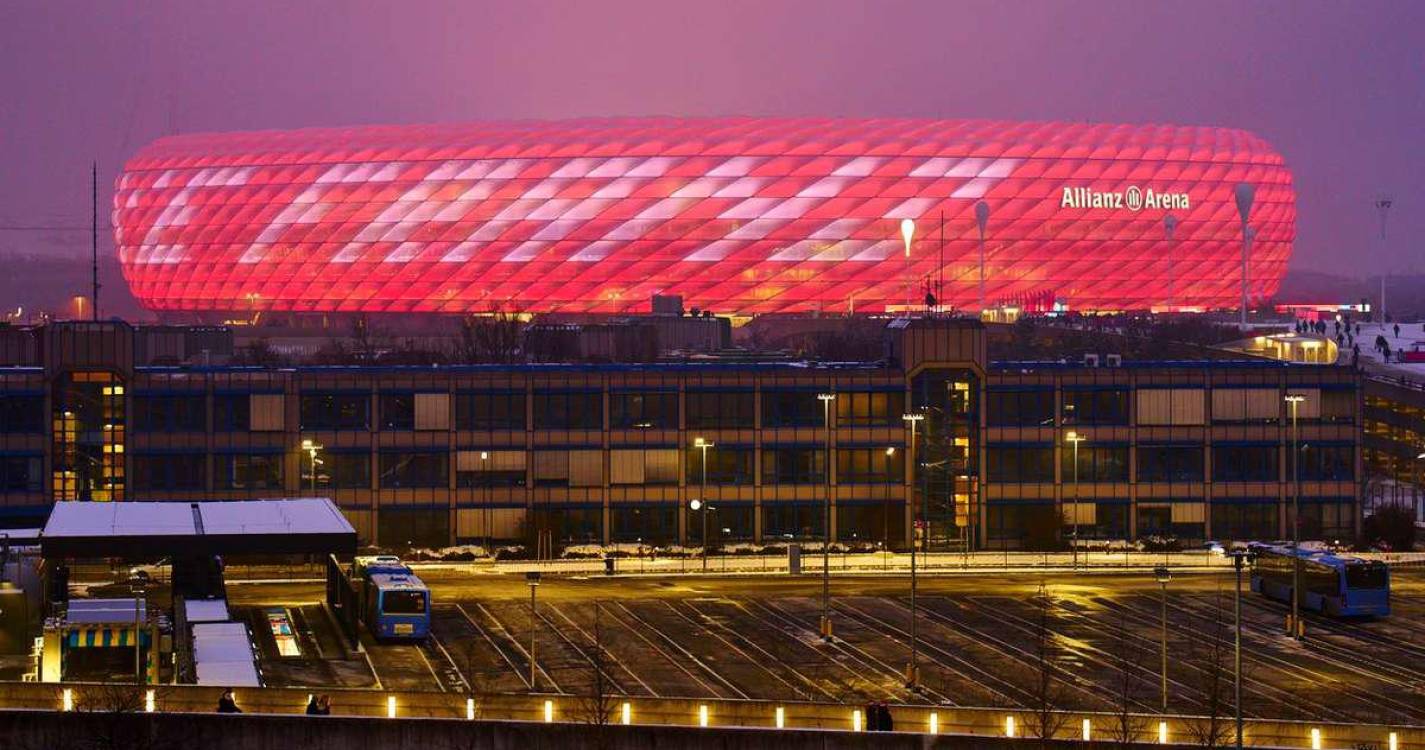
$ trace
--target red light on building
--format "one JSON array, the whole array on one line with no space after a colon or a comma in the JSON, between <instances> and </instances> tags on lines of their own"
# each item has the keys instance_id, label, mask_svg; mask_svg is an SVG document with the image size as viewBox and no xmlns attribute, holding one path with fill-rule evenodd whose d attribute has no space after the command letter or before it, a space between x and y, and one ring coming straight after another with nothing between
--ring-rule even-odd
<instances>
[{"instance_id":1,"label":"red light on building","mask_svg":"<svg viewBox=\"0 0 1425 750\"><path fill-rule=\"evenodd\" d=\"M265 311L468 312L493 311L643 312L657 294L681 294L688 305L726 313L900 309L911 290L944 280L939 302L963 309L978 308L980 260L975 204L986 203L985 298L990 305L1093 310L1236 308L1240 298L1241 231L1233 201L1234 186L1246 180L1256 187L1249 282L1257 301L1276 292L1294 240L1295 201L1290 174L1279 155L1251 133L1218 128L969 121L733 118L697 120L633 118L190 135L160 139L131 159L116 185L114 226L123 272L136 297L149 309L251 312L257 298ZM902 220L916 222L910 259L903 256ZM1170 240L1164 226L1169 214L1178 222Z\"/></svg>"}]
</instances>

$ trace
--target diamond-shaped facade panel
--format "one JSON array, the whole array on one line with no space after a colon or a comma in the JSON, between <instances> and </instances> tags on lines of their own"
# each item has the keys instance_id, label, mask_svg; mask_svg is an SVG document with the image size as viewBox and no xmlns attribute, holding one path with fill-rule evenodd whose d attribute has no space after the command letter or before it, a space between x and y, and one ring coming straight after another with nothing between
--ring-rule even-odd
<instances>
[{"instance_id":1,"label":"diamond-shaped facade panel","mask_svg":"<svg viewBox=\"0 0 1425 750\"><path fill-rule=\"evenodd\" d=\"M1254 302L1274 294L1285 271L1295 232L1295 200L1290 171L1266 142L1244 131L1199 127L921 120L631 118L204 134L162 138L131 158L115 187L113 226L124 275L141 304L156 310L414 311L448 313L504 311L645 312L655 294L680 294L688 305L738 315L790 311L885 311L922 303L927 287L940 289L940 302L962 309L1006 303L1041 309L1059 301L1076 310L1232 308L1239 306L1243 234L1234 194L1240 182L1254 187L1248 281ZM982 258L976 204L988 206ZM908 257L902 232L904 218L915 221Z\"/></svg>"}]
</instances>

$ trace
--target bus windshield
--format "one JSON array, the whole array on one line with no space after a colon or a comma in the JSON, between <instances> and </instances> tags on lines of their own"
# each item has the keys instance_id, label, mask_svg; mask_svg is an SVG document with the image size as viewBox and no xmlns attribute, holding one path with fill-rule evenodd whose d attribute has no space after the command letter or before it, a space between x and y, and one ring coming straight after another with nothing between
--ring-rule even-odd
<instances>
[{"instance_id":1,"label":"bus windshield","mask_svg":"<svg viewBox=\"0 0 1425 750\"><path fill-rule=\"evenodd\" d=\"M425 593L420 591L387 591L382 594L382 612L386 614L424 614L426 610L425 603Z\"/></svg>"},{"instance_id":2,"label":"bus windshield","mask_svg":"<svg viewBox=\"0 0 1425 750\"><path fill-rule=\"evenodd\" d=\"M1385 566L1378 563L1351 565L1346 566L1346 581L1348 589L1362 589L1367 590L1387 588L1387 572Z\"/></svg>"}]
</instances>

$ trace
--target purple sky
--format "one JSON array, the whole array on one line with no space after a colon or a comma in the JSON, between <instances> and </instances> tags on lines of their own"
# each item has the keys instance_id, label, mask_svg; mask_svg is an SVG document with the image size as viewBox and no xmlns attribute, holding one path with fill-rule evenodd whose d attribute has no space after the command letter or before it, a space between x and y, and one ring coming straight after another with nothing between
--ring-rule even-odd
<instances>
[{"instance_id":1,"label":"purple sky","mask_svg":"<svg viewBox=\"0 0 1425 750\"><path fill-rule=\"evenodd\" d=\"M0 225L88 225L88 163L99 160L102 206L122 161L153 138L173 132L526 117L638 114L701 115L738 114L1013 118L1224 125L1254 130L1284 154L1297 179L1299 221L1294 268L1356 275L1425 268L1418 238L1425 226L1425 1L1314 2L991 1L751 2L460 0L445 2L123 2L11 0L0 6ZM20 251L84 253L86 233L0 231L0 255ZM1376 249L1374 197L1383 191L1393 194L1388 258Z\"/></svg>"}]
</instances>

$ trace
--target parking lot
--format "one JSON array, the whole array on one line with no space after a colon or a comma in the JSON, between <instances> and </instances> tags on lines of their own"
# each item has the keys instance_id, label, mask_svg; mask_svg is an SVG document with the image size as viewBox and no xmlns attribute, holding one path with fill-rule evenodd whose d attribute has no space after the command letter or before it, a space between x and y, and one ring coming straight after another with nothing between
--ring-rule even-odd
<instances>
[{"instance_id":1,"label":"parking lot","mask_svg":"<svg viewBox=\"0 0 1425 750\"><path fill-rule=\"evenodd\" d=\"M365 653L350 652L342 645L329 616L314 602L291 609L303 656L283 657L264 645L262 670L268 684L494 692L541 691L583 696L597 690L632 696L909 703L1156 712L1160 708L1161 598L1151 576L967 577L925 579L918 598L920 690L905 687L911 628L909 593L904 577L834 580L831 605L836 638L826 643L817 634L821 608L819 580L776 578L554 579L539 587L537 615L532 618L523 580L493 575L478 578L425 574L434 592L433 638L421 646L365 642ZM1418 581L1399 575L1392 618L1371 622L1340 622L1311 616L1306 642L1295 643L1283 634L1284 607L1247 591L1243 599L1244 712L1248 717L1425 722L1425 604ZM1175 713L1229 712L1231 707L1233 625L1230 575L1198 575L1175 579L1168 590L1168 706ZM245 598L262 597L264 586L241 586Z\"/></svg>"}]
</instances>

